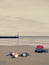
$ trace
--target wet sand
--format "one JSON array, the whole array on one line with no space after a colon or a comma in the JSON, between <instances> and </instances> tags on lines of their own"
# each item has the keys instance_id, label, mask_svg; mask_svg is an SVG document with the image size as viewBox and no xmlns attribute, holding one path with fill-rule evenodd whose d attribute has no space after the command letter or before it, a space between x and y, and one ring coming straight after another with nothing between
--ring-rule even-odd
<instances>
[{"instance_id":1,"label":"wet sand","mask_svg":"<svg viewBox=\"0 0 49 65\"><path fill-rule=\"evenodd\" d=\"M49 65L49 53L36 53L34 52L35 48L32 46L24 45L21 45L17 46L0 46L0 65ZM12 59L10 56L6 56L6 54L9 52L17 52L19 54L23 52L27 52L31 55L27 57L20 57Z\"/></svg>"}]
</instances>

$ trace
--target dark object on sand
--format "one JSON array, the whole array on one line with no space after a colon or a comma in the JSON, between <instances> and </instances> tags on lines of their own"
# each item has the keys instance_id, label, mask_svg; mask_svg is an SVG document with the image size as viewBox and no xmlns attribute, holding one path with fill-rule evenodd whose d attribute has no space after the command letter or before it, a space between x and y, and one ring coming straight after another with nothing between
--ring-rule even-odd
<instances>
[{"instance_id":1,"label":"dark object on sand","mask_svg":"<svg viewBox=\"0 0 49 65\"><path fill-rule=\"evenodd\" d=\"M45 49L37 48L36 47L35 52L40 53L48 53L48 49Z\"/></svg>"},{"instance_id":2,"label":"dark object on sand","mask_svg":"<svg viewBox=\"0 0 49 65\"><path fill-rule=\"evenodd\" d=\"M43 49L44 54L45 53L48 53L48 49Z\"/></svg>"},{"instance_id":3,"label":"dark object on sand","mask_svg":"<svg viewBox=\"0 0 49 65\"><path fill-rule=\"evenodd\" d=\"M11 58L17 58L18 56L18 54L13 52L11 52L7 54L7 56L11 56Z\"/></svg>"},{"instance_id":4,"label":"dark object on sand","mask_svg":"<svg viewBox=\"0 0 49 65\"><path fill-rule=\"evenodd\" d=\"M12 56L12 52L10 52L5 56Z\"/></svg>"},{"instance_id":5,"label":"dark object on sand","mask_svg":"<svg viewBox=\"0 0 49 65\"><path fill-rule=\"evenodd\" d=\"M23 53L22 53L18 56L22 57L26 57L29 56L29 53L25 52Z\"/></svg>"}]
</instances>

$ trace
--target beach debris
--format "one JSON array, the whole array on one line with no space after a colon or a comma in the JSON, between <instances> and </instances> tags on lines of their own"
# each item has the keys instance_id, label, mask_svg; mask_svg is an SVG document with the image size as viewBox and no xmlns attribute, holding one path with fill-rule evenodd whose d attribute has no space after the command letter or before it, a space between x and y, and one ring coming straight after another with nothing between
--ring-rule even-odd
<instances>
[{"instance_id":1,"label":"beach debris","mask_svg":"<svg viewBox=\"0 0 49 65\"><path fill-rule=\"evenodd\" d=\"M40 45L37 45L35 51L35 52L40 53L48 53L48 49L45 49L44 46Z\"/></svg>"},{"instance_id":2,"label":"beach debris","mask_svg":"<svg viewBox=\"0 0 49 65\"><path fill-rule=\"evenodd\" d=\"M22 53L18 56L22 57L26 57L29 56L29 53L25 52L23 53Z\"/></svg>"},{"instance_id":3,"label":"beach debris","mask_svg":"<svg viewBox=\"0 0 49 65\"><path fill-rule=\"evenodd\" d=\"M18 55L19 54L14 52L10 52L6 55L9 56L11 56L11 58L17 58L18 56L21 57L25 57L29 56L29 53L27 52L22 53Z\"/></svg>"},{"instance_id":4,"label":"beach debris","mask_svg":"<svg viewBox=\"0 0 49 65\"><path fill-rule=\"evenodd\" d=\"M11 56L13 58L17 58L18 57L18 53L13 52L9 52L7 55L7 56Z\"/></svg>"},{"instance_id":5,"label":"beach debris","mask_svg":"<svg viewBox=\"0 0 49 65\"><path fill-rule=\"evenodd\" d=\"M5 56L12 56L12 52L10 52Z\"/></svg>"}]
</instances>

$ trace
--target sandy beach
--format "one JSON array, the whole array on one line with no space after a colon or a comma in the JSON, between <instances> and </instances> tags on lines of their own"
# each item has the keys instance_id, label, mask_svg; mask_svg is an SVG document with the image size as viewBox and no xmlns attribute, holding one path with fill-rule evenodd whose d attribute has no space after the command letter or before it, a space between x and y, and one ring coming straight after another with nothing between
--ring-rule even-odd
<instances>
[{"instance_id":1,"label":"sandy beach","mask_svg":"<svg viewBox=\"0 0 49 65\"><path fill-rule=\"evenodd\" d=\"M35 48L33 46L23 45L25 46L22 45L20 46L0 46L0 65L49 65L49 53L36 53L34 52ZM9 52L17 52L19 54L23 52L27 52L31 55L27 57L20 57L12 59L10 56L6 56L6 54Z\"/></svg>"}]
</instances>

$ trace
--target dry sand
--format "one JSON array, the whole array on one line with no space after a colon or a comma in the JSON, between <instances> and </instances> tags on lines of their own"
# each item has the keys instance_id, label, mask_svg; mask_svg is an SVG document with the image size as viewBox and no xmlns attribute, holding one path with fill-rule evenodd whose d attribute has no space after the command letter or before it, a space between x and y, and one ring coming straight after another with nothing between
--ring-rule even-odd
<instances>
[{"instance_id":1,"label":"dry sand","mask_svg":"<svg viewBox=\"0 0 49 65\"><path fill-rule=\"evenodd\" d=\"M0 65L49 65L49 53L36 53L34 52L35 48L33 46L29 46L25 45L27 46L23 45L25 46L0 46ZM15 52L16 52L20 54L20 53L25 52L27 52L31 55L27 57L20 57L13 59L10 57L5 55L9 52L12 52L10 51Z\"/></svg>"}]
</instances>

